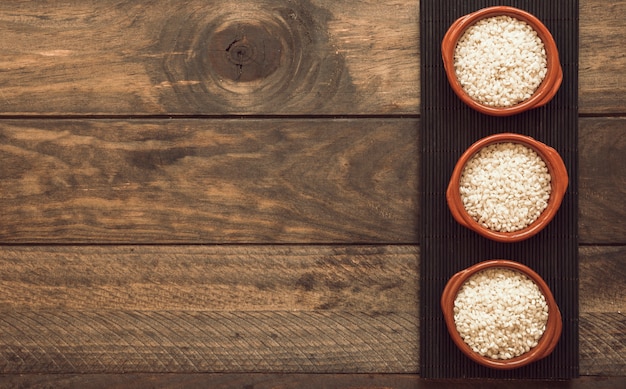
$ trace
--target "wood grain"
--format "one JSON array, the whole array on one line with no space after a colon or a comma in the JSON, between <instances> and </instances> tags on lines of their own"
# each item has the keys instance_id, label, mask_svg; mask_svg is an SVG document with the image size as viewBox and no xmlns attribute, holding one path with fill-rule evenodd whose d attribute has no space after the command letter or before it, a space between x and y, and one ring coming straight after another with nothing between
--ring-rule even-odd
<instances>
[{"instance_id":1,"label":"wood grain","mask_svg":"<svg viewBox=\"0 0 626 389\"><path fill-rule=\"evenodd\" d=\"M580 329L580 368L581 374L605 375L613 375L622 376L626 375L626 324L626 315L623 310L621 313L589 313L581 314L579 327Z\"/></svg>"},{"instance_id":2,"label":"wood grain","mask_svg":"<svg viewBox=\"0 0 626 389\"><path fill-rule=\"evenodd\" d=\"M622 0L607 2L599 0L580 0L579 39L579 112L587 114L595 114L626 113L626 58L623 54L622 44L626 39L626 1Z\"/></svg>"},{"instance_id":3,"label":"wood grain","mask_svg":"<svg viewBox=\"0 0 626 389\"><path fill-rule=\"evenodd\" d=\"M362 242L366 243L411 242L416 235L417 215L418 128L416 120L172 120L110 121L104 120L0 121L0 191L4 194L1 200L0 242L9 243L257 243Z\"/></svg>"},{"instance_id":4,"label":"wood grain","mask_svg":"<svg viewBox=\"0 0 626 389\"><path fill-rule=\"evenodd\" d=\"M626 283L626 246L581 246L579 250L579 273L580 277L579 284L580 289L579 302L580 310L584 312L606 312L626 314L626 291L624 287Z\"/></svg>"},{"instance_id":5,"label":"wood grain","mask_svg":"<svg viewBox=\"0 0 626 389\"><path fill-rule=\"evenodd\" d=\"M417 368L416 323L413 315L405 313L392 313L372 315L355 312L302 312L294 311L260 312L114 311L12 311L3 311L0 321L0 372L31 373L224 372L335 372L415 372Z\"/></svg>"},{"instance_id":6,"label":"wood grain","mask_svg":"<svg viewBox=\"0 0 626 389\"><path fill-rule=\"evenodd\" d=\"M626 181L626 158L622 157L626 154L626 118L585 118L580 120L579 140L579 231L581 243L595 244L626 243Z\"/></svg>"},{"instance_id":7,"label":"wood grain","mask_svg":"<svg viewBox=\"0 0 626 389\"><path fill-rule=\"evenodd\" d=\"M0 365L0 371L6 373L232 372L377 372L418 373L418 286L419 252L415 246L191 246L21 246L0 246ZM626 364L626 300L622 289L626 281L625 247L581 247L580 258L580 328L581 374L623 375Z\"/></svg>"},{"instance_id":8,"label":"wood grain","mask_svg":"<svg viewBox=\"0 0 626 389\"><path fill-rule=\"evenodd\" d=\"M401 113L418 112L418 7L416 1L351 1L347 2L311 1L246 0L235 2L192 0L172 0L155 3L110 0L61 3L43 0L29 3L4 2L0 7L0 50L4 57L0 62L2 90L0 112L11 114L217 114Z\"/></svg>"},{"instance_id":9,"label":"wood grain","mask_svg":"<svg viewBox=\"0 0 626 389\"><path fill-rule=\"evenodd\" d=\"M342 1L313 0L287 3L275 0L229 2L192 0L159 2L154 4L112 0L62 3L42 0L35 2L3 2L0 6L0 52L1 112L5 114L85 115L156 114L419 114L419 0L373 1ZM626 113L626 69L620 43L626 40L626 1L581 0L580 8L580 112L585 113ZM255 36L266 37L261 45Z\"/></svg>"},{"instance_id":10,"label":"wood grain","mask_svg":"<svg viewBox=\"0 0 626 389\"><path fill-rule=\"evenodd\" d=\"M0 310L99 310L168 311L173 310L196 311L267 311L340 310L375 314L383 312L404 312L416 316L418 289L418 248L414 246L279 246L265 245L222 246L0 246Z\"/></svg>"}]
</instances>

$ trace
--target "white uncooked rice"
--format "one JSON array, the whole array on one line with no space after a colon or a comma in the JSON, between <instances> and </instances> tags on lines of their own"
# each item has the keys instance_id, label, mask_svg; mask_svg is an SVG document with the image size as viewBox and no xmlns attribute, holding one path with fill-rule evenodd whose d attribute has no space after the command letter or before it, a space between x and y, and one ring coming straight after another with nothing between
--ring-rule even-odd
<instances>
[{"instance_id":1,"label":"white uncooked rice","mask_svg":"<svg viewBox=\"0 0 626 389\"><path fill-rule=\"evenodd\" d=\"M461 175L459 189L462 203L470 216L477 222L484 227L494 231L505 232L513 232L525 228L534 222L547 207L551 192L551 178L547 166L543 160L533 149L519 143L507 142L501 142L482 147L466 164Z\"/></svg>"},{"instance_id":2,"label":"white uncooked rice","mask_svg":"<svg viewBox=\"0 0 626 389\"><path fill-rule=\"evenodd\" d=\"M547 59L544 44L533 28L524 21L504 15L481 19L468 28L457 43L454 56L454 65L457 78L465 92L474 100L484 105L496 107L510 107L530 98L547 74Z\"/></svg>"},{"instance_id":3,"label":"white uncooked rice","mask_svg":"<svg viewBox=\"0 0 626 389\"><path fill-rule=\"evenodd\" d=\"M492 359L506 360L522 355L537 345L546 328L549 310L545 297L535 283L523 273L507 268L489 268L472 275L461 287L454 302L454 319L457 330L464 341L474 352Z\"/></svg>"}]
</instances>

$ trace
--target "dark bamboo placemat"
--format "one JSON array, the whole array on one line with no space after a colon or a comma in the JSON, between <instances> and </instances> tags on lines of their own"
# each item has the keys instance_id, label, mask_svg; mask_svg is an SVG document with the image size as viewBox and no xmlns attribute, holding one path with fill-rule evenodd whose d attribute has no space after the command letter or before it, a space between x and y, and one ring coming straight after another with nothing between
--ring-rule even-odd
<instances>
[{"instance_id":1,"label":"dark bamboo placemat","mask_svg":"<svg viewBox=\"0 0 626 389\"><path fill-rule=\"evenodd\" d=\"M421 135L422 139L421 196L422 222L420 283L420 340L420 375L425 378L459 378L472 377L558 379L578 377L578 250L577 221L578 39L578 0L471 1L455 0L421 0ZM485 116L464 105L454 94L447 81L441 58L441 41L450 24L460 16L492 5L508 5L523 9L537 16L553 34L559 51L564 74L563 84L555 97L547 106L514 116L505 118ZM497 371L479 366L464 356L453 344L446 329L439 303L440 296L449 277L468 266L487 259L510 259L526 264L539 273L551 287L563 316L563 334L554 352L548 357L536 363L512 371ZM556 149L561 155L569 172L570 185L558 214L546 229L531 239L519 243L505 244L490 241L457 224L451 216L445 200L445 191L456 161L467 147L480 138L499 132L514 132L529 135Z\"/></svg>"}]
</instances>

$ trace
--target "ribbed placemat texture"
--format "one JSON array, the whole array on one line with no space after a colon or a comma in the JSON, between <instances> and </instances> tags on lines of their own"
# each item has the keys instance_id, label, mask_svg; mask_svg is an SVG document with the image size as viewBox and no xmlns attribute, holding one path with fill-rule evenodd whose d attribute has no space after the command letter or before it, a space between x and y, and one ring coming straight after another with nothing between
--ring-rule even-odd
<instances>
[{"instance_id":1,"label":"ribbed placemat texture","mask_svg":"<svg viewBox=\"0 0 626 389\"><path fill-rule=\"evenodd\" d=\"M420 322L420 375L425 378L482 378L567 379L578 377L578 319L577 154L578 106L578 0L474 1L452 0L422 0L420 4L421 42L421 135L422 143L421 186L421 214ZM459 17L485 7L507 5L523 9L537 16L550 30L558 46L564 77L559 92L547 106L510 117L493 117L478 113L462 103L449 86L441 58L441 41L449 26ZM563 315L563 331L560 341L552 354L539 362L515 370L499 371L485 368L469 360L454 345L445 327L439 301L445 284L453 274L478 262L489 259L510 259L529 266L541 275L551 288ZM483 137L499 132L513 132L528 135L556 149L563 159L568 170L570 183L560 210L547 228L531 239L513 244L497 243L481 237L456 223L446 205L445 192L456 161L471 144Z\"/></svg>"}]
</instances>

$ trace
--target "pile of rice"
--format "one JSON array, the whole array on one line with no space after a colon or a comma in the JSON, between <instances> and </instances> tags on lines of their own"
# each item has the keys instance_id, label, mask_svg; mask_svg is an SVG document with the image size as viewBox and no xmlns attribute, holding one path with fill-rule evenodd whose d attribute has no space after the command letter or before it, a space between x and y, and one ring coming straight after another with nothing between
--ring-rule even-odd
<instances>
[{"instance_id":1,"label":"pile of rice","mask_svg":"<svg viewBox=\"0 0 626 389\"><path fill-rule=\"evenodd\" d=\"M474 100L484 105L495 107L510 107L530 98L547 74L547 59L544 44L533 28L524 21L504 15L481 19L467 29L457 43L454 55L454 64L456 76L465 92Z\"/></svg>"},{"instance_id":2,"label":"pile of rice","mask_svg":"<svg viewBox=\"0 0 626 389\"><path fill-rule=\"evenodd\" d=\"M462 172L460 180L460 194L463 205L470 216L482 226L491 230L501 232L514 232L527 227L535 221L547 207L551 192L551 177L546 164L540 156L531 148L518 143L506 142L492 144L484 147L475 154L466 164Z\"/></svg>"},{"instance_id":3,"label":"pile of rice","mask_svg":"<svg viewBox=\"0 0 626 389\"><path fill-rule=\"evenodd\" d=\"M532 279L517 271L506 268L489 268L472 275L461 287L454 302L454 319L457 330L464 341L473 351L483 356L493 359L506 360L522 355L537 345L546 328L549 310L545 297Z\"/></svg>"}]
</instances>

